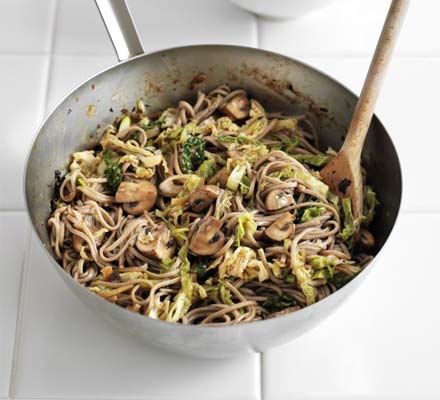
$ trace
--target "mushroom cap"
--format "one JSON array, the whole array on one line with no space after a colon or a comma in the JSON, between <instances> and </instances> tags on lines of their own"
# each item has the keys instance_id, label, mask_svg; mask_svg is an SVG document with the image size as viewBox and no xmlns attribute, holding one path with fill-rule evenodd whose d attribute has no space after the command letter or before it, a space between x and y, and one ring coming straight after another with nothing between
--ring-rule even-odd
<instances>
[{"instance_id":1,"label":"mushroom cap","mask_svg":"<svg viewBox=\"0 0 440 400\"><path fill-rule=\"evenodd\" d=\"M294 204L294 200L292 190L280 189L275 189L270 191L267 195L265 199L265 206L268 211L273 211L278 210L291 205Z\"/></svg>"},{"instance_id":2,"label":"mushroom cap","mask_svg":"<svg viewBox=\"0 0 440 400\"><path fill-rule=\"evenodd\" d=\"M192 192L189 196L189 203L191 207L194 212L200 212L208 208L215 200L219 196L221 192L220 188L214 185L205 185L198 188Z\"/></svg>"},{"instance_id":3,"label":"mushroom cap","mask_svg":"<svg viewBox=\"0 0 440 400\"><path fill-rule=\"evenodd\" d=\"M159 185L159 190L162 195L166 197L174 197L178 195L182 190L184 184L186 180L188 175L176 175L168 178L162 181Z\"/></svg>"},{"instance_id":4,"label":"mushroom cap","mask_svg":"<svg viewBox=\"0 0 440 400\"><path fill-rule=\"evenodd\" d=\"M173 257L176 247L174 239L171 237L171 233L163 221L153 227L147 227L139 232L136 242L137 249L146 256L160 260L162 260Z\"/></svg>"},{"instance_id":5,"label":"mushroom cap","mask_svg":"<svg viewBox=\"0 0 440 400\"><path fill-rule=\"evenodd\" d=\"M222 224L219 220L211 216L205 216L198 224L191 238L189 248L193 253L204 256L211 255L221 249L225 242L225 238L223 233L220 229Z\"/></svg>"},{"instance_id":6,"label":"mushroom cap","mask_svg":"<svg viewBox=\"0 0 440 400\"><path fill-rule=\"evenodd\" d=\"M290 237L295 231L295 226L293 222L293 217L288 211L280 215L279 219L272 223L264 232L267 237L274 241L282 241Z\"/></svg>"},{"instance_id":7,"label":"mushroom cap","mask_svg":"<svg viewBox=\"0 0 440 400\"><path fill-rule=\"evenodd\" d=\"M216 174L209 179L208 183L213 185L217 185L221 187L221 188L225 188L226 186L229 175L229 173L226 167L224 167L217 171Z\"/></svg>"},{"instance_id":8,"label":"mushroom cap","mask_svg":"<svg viewBox=\"0 0 440 400\"><path fill-rule=\"evenodd\" d=\"M248 98L245 94L239 94L228 101L225 105L220 108L220 111L234 120L246 119L249 115L250 107L250 102Z\"/></svg>"},{"instance_id":9,"label":"mushroom cap","mask_svg":"<svg viewBox=\"0 0 440 400\"><path fill-rule=\"evenodd\" d=\"M122 208L128 213L134 215L141 215L143 212L151 209L155 203L157 195L157 189L153 183L146 181L127 182L123 181L120 185L115 195L115 201L119 203L123 203Z\"/></svg>"}]
</instances>

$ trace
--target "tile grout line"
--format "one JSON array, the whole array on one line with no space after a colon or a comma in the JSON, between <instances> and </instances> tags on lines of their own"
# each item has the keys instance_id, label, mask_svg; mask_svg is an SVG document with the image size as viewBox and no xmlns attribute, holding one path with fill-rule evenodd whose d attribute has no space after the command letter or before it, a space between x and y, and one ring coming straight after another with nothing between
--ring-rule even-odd
<instances>
[{"instance_id":1,"label":"tile grout line","mask_svg":"<svg viewBox=\"0 0 440 400\"><path fill-rule=\"evenodd\" d=\"M15 389L15 381L16 369L18 357L20 340L20 336L24 303L25 288L27 283L27 273L30 255L31 241L32 234L29 221L26 217L26 225L27 223L25 238L25 249L21 267L20 284L18 296L18 308L15 326L14 343L13 347L11 371L9 385L9 391L8 395L10 399L14 399Z\"/></svg>"},{"instance_id":2,"label":"tile grout line","mask_svg":"<svg viewBox=\"0 0 440 400\"><path fill-rule=\"evenodd\" d=\"M49 64L48 68L46 84L46 88L43 106L44 106L44 114L43 118L46 117L48 110L47 111L48 105L49 96L50 88L50 79L52 71L53 64L53 60L55 41L55 37L56 23L58 11L58 1L55 0L53 8L52 24L51 29L50 47L49 56Z\"/></svg>"},{"instance_id":3,"label":"tile grout line","mask_svg":"<svg viewBox=\"0 0 440 400\"><path fill-rule=\"evenodd\" d=\"M259 353L259 360L258 358L259 364L259 395L258 399L261 400L265 399L264 398L264 352L260 352L262 353Z\"/></svg>"},{"instance_id":4,"label":"tile grout line","mask_svg":"<svg viewBox=\"0 0 440 400\"><path fill-rule=\"evenodd\" d=\"M261 24L260 17L256 16L255 15L256 25L256 47L259 49L261 49Z\"/></svg>"},{"instance_id":5,"label":"tile grout line","mask_svg":"<svg viewBox=\"0 0 440 400\"><path fill-rule=\"evenodd\" d=\"M21 279L18 300L18 307L15 330L11 369L8 398L15 398L16 388L16 377L18 357L20 349L21 327L22 327L25 298L25 289L27 285L27 279L31 247L32 231L29 220L26 216L27 224L27 229L25 239L25 253L23 259L21 271ZM44 84L45 88L41 118L43 119L46 115L49 95L50 78L52 67L52 55L54 48L54 41L58 4L56 0L54 0L52 4L51 27L50 25L49 51L50 49L49 59L46 71L45 82Z\"/></svg>"}]
</instances>

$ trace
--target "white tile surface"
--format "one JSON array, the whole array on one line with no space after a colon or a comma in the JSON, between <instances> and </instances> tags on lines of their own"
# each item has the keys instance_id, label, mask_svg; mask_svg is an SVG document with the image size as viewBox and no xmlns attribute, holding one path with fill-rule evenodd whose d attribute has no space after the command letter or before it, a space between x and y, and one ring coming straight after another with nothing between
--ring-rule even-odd
<instances>
[{"instance_id":1,"label":"white tile surface","mask_svg":"<svg viewBox=\"0 0 440 400\"><path fill-rule=\"evenodd\" d=\"M57 275L39 245L33 240L31 248L24 302L22 325L16 375L15 395L20 398L84 398L203 399L257 399L258 361L256 355L234 360L212 361L164 354L122 334L94 315L75 297Z\"/></svg>"},{"instance_id":2,"label":"white tile surface","mask_svg":"<svg viewBox=\"0 0 440 400\"><path fill-rule=\"evenodd\" d=\"M212 0L208 2L201 0L188 0L184 1L166 0L130 0L129 5L146 52L182 45L201 43L217 43L238 44L252 46L257 44L256 20L252 15L237 9L226 0ZM59 4L54 47L56 53L69 53L94 55L103 54L112 54L113 50L109 39L94 2L87 0L59 0Z\"/></svg>"},{"instance_id":3,"label":"white tile surface","mask_svg":"<svg viewBox=\"0 0 440 400\"><path fill-rule=\"evenodd\" d=\"M373 274L348 303L324 324L298 340L264 355L263 383L265 400L300 399L416 399L440 398L438 371L440 324L437 293L438 270L433 249L437 244L436 227L440 221L436 170L440 137L437 133L437 90L440 86L440 26L438 22L440 0L413 0L383 92L380 98L377 112L392 136L401 157L404 176L404 209L423 213L404 215L389 248ZM252 399L259 398L259 365L256 357L214 363L162 354L125 338L87 310L70 292L52 270L46 258L34 241L27 278L24 308L12 395L17 398L86 399L122 398L171 399ZM0 282L0 398L8 397L18 306L17 298L28 224L23 213L3 213L2 210L24 209L21 184L24 160L31 139L45 112L49 110L71 89L89 76L114 63L116 58L93 0L0 0L0 77L2 120L0 158L0 181L7 189L0 194L0 267L3 273ZM258 21L251 15L236 8L226 0L128 0L146 51L187 44L221 43L257 46L296 57L320 68L358 92L360 88L390 0L345 0L291 22Z\"/></svg>"},{"instance_id":4,"label":"white tile surface","mask_svg":"<svg viewBox=\"0 0 440 400\"><path fill-rule=\"evenodd\" d=\"M187 0L183 1L167 0L129 0L130 8L135 19L144 47L147 52L170 47L198 44L230 44L257 47L257 24L254 16L236 7L225 0Z\"/></svg>"},{"instance_id":5,"label":"white tile surface","mask_svg":"<svg viewBox=\"0 0 440 400\"><path fill-rule=\"evenodd\" d=\"M0 196L0 210L8 209L15 210L24 208L22 182L25 157L32 139L42 119L43 114L48 63L48 56L15 55L7 56L0 54L0 64L1 68L0 81L1 94L0 99L0 108L3 112L0 136L4 145L0 151L0 182L9 190L3 190Z\"/></svg>"},{"instance_id":6,"label":"white tile surface","mask_svg":"<svg viewBox=\"0 0 440 400\"><path fill-rule=\"evenodd\" d=\"M264 399L269 400L296 399L300 400L311 399L428 399L440 398L440 382L438 378L438 361L440 354L438 339L440 332L440 315L438 311L438 282L440 278L440 270L430 250L437 246L437 227L440 222L440 215L424 215L404 214L388 247L369 278L345 305L319 327L292 343L268 352L264 356ZM416 235L415 228L422 233Z\"/></svg>"},{"instance_id":7,"label":"white tile surface","mask_svg":"<svg viewBox=\"0 0 440 400\"><path fill-rule=\"evenodd\" d=\"M14 53L21 52L28 52L33 53L50 51L50 40L52 33L52 27L54 16L54 10L55 0L49 0L31 1L27 0L2 0L0 4L0 15L1 19L0 28L0 52L10 52Z\"/></svg>"},{"instance_id":8,"label":"white tile surface","mask_svg":"<svg viewBox=\"0 0 440 400\"><path fill-rule=\"evenodd\" d=\"M112 54L113 50L112 46L94 1L84 0L57 0L57 16L55 24L54 49L55 54L69 54L73 53L90 55L107 54Z\"/></svg>"},{"instance_id":9,"label":"white tile surface","mask_svg":"<svg viewBox=\"0 0 440 400\"><path fill-rule=\"evenodd\" d=\"M295 57L306 55L363 55L372 53L380 33L390 2L382 0L342 0L295 20L282 22L266 20L260 20L259 24L260 44L263 48L283 53ZM397 54L414 55L440 55L440 43L436 38L440 37L440 26L437 19L440 8L439 0L416 0L411 3L396 49Z\"/></svg>"},{"instance_id":10,"label":"white tile surface","mask_svg":"<svg viewBox=\"0 0 440 400\"><path fill-rule=\"evenodd\" d=\"M440 203L437 197L428 195L421 196L419 191L413 189L419 187L432 187L433 179L431 172L437 170L438 149L440 148L440 135L436 134L436 124L431 117L437 114L437 91L433 88L440 88L440 76L437 72L440 68L440 58L435 57L396 57L392 62L376 107L376 113L382 121L393 139L400 157L403 172L404 192L402 207L404 210L421 211L440 211ZM302 57L304 61L329 74L357 93L360 92L369 64L369 58L320 57Z\"/></svg>"},{"instance_id":11,"label":"white tile surface","mask_svg":"<svg viewBox=\"0 0 440 400\"><path fill-rule=\"evenodd\" d=\"M48 104L46 112L47 114L54 109L59 102L73 89L85 80L104 69L116 63L116 57L111 55L105 56L56 55L52 57L51 73L49 81L49 85Z\"/></svg>"},{"instance_id":12,"label":"white tile surface","mask_svg":"<svg viewBox=\"0 0 440 400\"><path fill-rule=\"evenodd\" d=\"M1 273L0 286L0 398L4 398L8 397L9 391L9 384L11 373L16 323L18 309L20 281L24 254L26 250L27 240L27 222L24 213L0 213L0 253L1 257L0 268Z\"/></svg>"}]
</instances>

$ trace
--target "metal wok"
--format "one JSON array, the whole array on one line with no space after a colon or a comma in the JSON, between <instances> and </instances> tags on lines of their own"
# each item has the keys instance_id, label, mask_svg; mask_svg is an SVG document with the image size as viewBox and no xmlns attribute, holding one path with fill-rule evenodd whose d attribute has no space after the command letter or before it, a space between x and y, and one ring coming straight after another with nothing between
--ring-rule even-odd
<instances>
[{"instance_id":1,"label":"metal wok","mask_svg":"<svg viewBox=\"0 0 440 400\"><path fill-rule=\"evenodd\" d=\"M337 292L311 306L281 317L234 326L212 327L188 326L160 321L138 315L116 306L95 295L75 281L56 262L51 249L46 223L51 211L50 206L54 188L54 170L59 169L65 171L70 156L73 152L93 147L99 140L99 127L111 123L120 108L131 108L140 96L151 106L151 110L166 108L183 98L194 100L197 90L208 90L226 82L233 87L242 87L269 109L296 112L312 111L315 115L322 147L339 149L358 98L338 82L317 70L296 60L274 53L252 48L218 45L188 46L144 54L126 5L122 0L97 0L100 11L121 62L89 79L65 97L44 122L34 140L28 156L25 174L25 193L27 209L35 231L46 251L54 269L77 296L98 315L112 322L125 332L134 334L147 344L178 352L206 357L228 357L244 352L260 352L298 337L325 319L350 296L373 268L381 268L377 258L353 280ZM369 182L377 190L380 205L372 230L377 240L375 252L380 253L392 230L398 215L401 198L401 171L397 154L391 139L379 120L374 117L363 153L363 159ZM206 80L192 80L199 73L204 73Z\"/></svg>"}]
</instances>

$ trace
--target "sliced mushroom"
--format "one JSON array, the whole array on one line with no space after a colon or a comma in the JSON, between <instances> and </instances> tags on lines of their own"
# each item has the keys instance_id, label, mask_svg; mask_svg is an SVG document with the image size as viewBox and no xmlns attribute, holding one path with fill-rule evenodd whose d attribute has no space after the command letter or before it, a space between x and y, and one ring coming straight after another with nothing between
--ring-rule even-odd
<instances>
[{"instance_id":1,"label":"sliced mushroom","mask_svg":"<svg viewBox=\"0 0 440 400\"><path fill-rule=\"evenodd\" d=\"M275 189L268 193L265 199L265 206L268 211L273 211L278 210L291 205L294 203L293 195L291 190Z\"/></svg>"},{"instance_id":2,"label":"sliced mushroom","mask_svg":"<svg viewBox=\"0 0 440 400\"><path fill-rule=\"evenodd\" d=\"M140 232L137 237L136 246L139 251L148 257L154 258L160 260L162 260L173 257L175 250L175 240L171 237L171 233L170 231L163 222L162 222L151 228L147 227Z\"/></svg>"},{"instance_id":3,"label":"sliced mushroom","mask_svg":"<svg viewBox=\"0 0 440 400\"><path fill-rule=\"evenodd\" d=\"M363 246L364 246L367 248L371 248L375 245L375 241L374 237L371 232L367 229L365 228L361 228L360 231L360 240Z\"/></svg>"},{"instance_id":4,"label":"sliced mushroom","mask_svg":"<svg viewBox=\"0 0 440 400\"><path fill-rule=\"evenodd\" d=\"M250 104L249 100L245 94L241 94L234 97L230 100L222 107L221 106L220 111L234 120L239 120L247 118L249 115L250 108Z\"/></svg>"},{"instance_id":5,"label":"sliced mushroom","mask_svg":"<svg viewBox=\"0 0 440 400\"><path fill-rule=\"evenodd\" d=\"M182 190L184 184L186 180L186 176L184 175L179 175L181 176L176 175L168 178L161 182L159 186L159 190L162 195L166 197L174 197L178 195Z\"/></svg>"},{"instance_id":6,"label":"sliced mushroom","mask_svg":"<svg viewBox=\"0 0 440 400\"><path fill-rule=\"evenodd\" d=\"M292 235L295 230L295 226L293 222L293 217L290 213L286 212L281 214L279 219L274 222L264 231L266 236L271 239L275 241L282 241L286 239Z\"/></svg>"},{"instance_id":7,"label":"sliced mushroom","mask_svg":"<svg viewBox=\"0 0 440 400\"><path fill-rule=\"evenodd\" d=\"M208 182L208 183L212 185L217 185L221 187L221 188L225 188L226 186L229 175L228 171L226 167L224 167L219 170L213 177L212 176Z\"/></svg>"},{"instance_id":8,"label":"sliced mushroom","mask_svg":"<svg viewBox=\"0 0 440 400\"><path fill-rule=\"evenodd\" d=\"M223 232L220 231L221 223L218 219L208 216L201 220L192 236L189 247L191 251L199 255L205 256L214 254L221 249L225 242L225 238Z\"/></svg>"},{"instance_id":9,"label":"sliced mushroom","mask_svg":"<svg viewBox=\"0 0 440 400\"><path fill-rule=\"evenodd\" d=\"M218 187L214 185L205 185L200 187L191 193L189 197L189 203L191 207L194 212L200 212L208 208L215 200L220 194L222 190Z\"/></svg>"},{"instance_id":10,"label":"sliced mushroom","mask_svg":"<svg viewBox=\"0 0 440 400\"><path fill-rule=\"evenodd\" d=\"M147 181L138 181L136 182L122 182L119 187L115 195L115 201L119 203L123 203L122 208L128 213L134 215L139 215L151 209L155 203L157 195L157 190L154 184Z\"/></svg>"}]
</instances>

